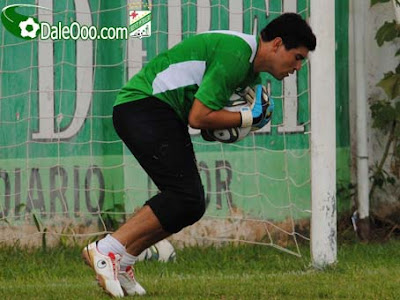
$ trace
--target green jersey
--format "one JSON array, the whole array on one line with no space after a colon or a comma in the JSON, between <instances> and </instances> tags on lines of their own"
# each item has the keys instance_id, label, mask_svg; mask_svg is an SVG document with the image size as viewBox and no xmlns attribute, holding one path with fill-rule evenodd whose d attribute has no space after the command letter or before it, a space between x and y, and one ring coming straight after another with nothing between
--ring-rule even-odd
<instances>
[{"instance_id":1,"label":"green jersey","mask_svg":"<svg viewBox=\"0 0 400 300\"><path fill-rule=\"evenodd\" d=\"M193 36L184 40L172 48L160 54L150 61L141 71L131 78L118 94L115 105L137 100L153 96L170 105L185 123L187 123L189 112L195 98L212 110L221 110L227 103L231 95L239 88L244 88L259 81L259 74L253 71L253 62L257 51L258 43L257 37L233 31L210 31Z\"/></svg>"}]
</instances>

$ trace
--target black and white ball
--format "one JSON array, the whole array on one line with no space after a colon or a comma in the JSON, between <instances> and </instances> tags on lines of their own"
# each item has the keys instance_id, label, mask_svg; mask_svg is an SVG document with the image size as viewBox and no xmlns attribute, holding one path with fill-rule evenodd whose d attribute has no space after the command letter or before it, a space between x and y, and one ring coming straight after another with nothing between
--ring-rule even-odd
<instances>
[{"instance_id":1,"label":"black and white ball","mask_svg":"<svg viewBox=\"0 0 400 300\"><path fill-rule=\"evenodd\" d=\"M251 130L251 127L244 127L246 128L238 127L233 127L235 128L207 130L207 134L213 139L220 142L225 143L233 143L237 142L241 140L247 136ZM246 106L250 107L250 105L243 97L236 93L234 93L230 98L228 105L223 108L229 111L236 112L240 112L241 108Z\"/></svg>"},{"instance_id":2,"label":"black and white ball","mask_svg":"<svg viewBox=\"0 0 400 300\"><path fill-rule=\"evenodd\" d=\"M168 240L165 239L158 242L152 246L144 250L138 257L138 261L151 260L163 262L168 262L175 261L176 259L176 254L175 250L173 246Z\"/></svg>"}]
</instances>

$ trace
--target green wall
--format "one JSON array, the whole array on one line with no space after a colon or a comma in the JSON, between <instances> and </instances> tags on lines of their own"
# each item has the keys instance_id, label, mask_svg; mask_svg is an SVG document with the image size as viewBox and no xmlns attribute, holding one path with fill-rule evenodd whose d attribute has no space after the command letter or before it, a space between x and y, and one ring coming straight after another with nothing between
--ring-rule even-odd
<instances>
[{"instance_id":1,"label":"green wall","mask_svg":"<svg viewBox=\"0 0 400 300\"><path fill-rule=\"evenodd\" d=\"M0 23L0 62L1 66L0 81L0 215L11 222L23 220L25 214L34 211L44 219L57 222L55 216L59 215L77 219L96 220L100 211L125 211L129 213L157 192L155 188L130 154L123 146L114 132L111 117L114 99L127 77L127 41L93 41L93 82L87 82L93 89L89 111L81 128L75 135L67 139L34 139L33 134L39 130L39 96L40 90L38 76L38 42L21 40L8 33ZM310 188L309 103L309 68L306 64L297 76L298 110L294 117L305 129L301 132L281 132L277 130L283 121L283 84L268 75L263 76L264 83L270 82L276 106L272 129L247 138L240 143L229 145L203 142L197 134L192 136L209 204L207 214L215 216L228 216L232 210L257 218L276 220L283 220L290 216L301 218L309 216L310 202ZM348 60L348 1L336 1L337 63L337 138L338 180L347 182L349 177ZM50 92L54 107L55 128L60 131L65 130L71 124L77 105L77 50L76 41L54 41L54 65L52 71L54 75L54 89ZM168 48L168 9L166 0L153 1L152 37L143 39L143 53L137 53L134 59L136 63L145 63L158 53ZM118 26L127 25L126 1L111 1L89 0L92 22L98 26ZM282 1L270 1L270 16L265 15L265 0L243 1L244 10L242 28L245 33L252 33L253 18L257 17L259 29L263 27L282 11ZM210 10L210 29L229 29L229 0L212 0ZM197 1L182 0L182 38L194 35L197 27ZM73 0L63 1L54 1L53 14L54 22L60 21L67 24L76 19ZM297 4L298 12L307 17L310 4L304 0L299 0ZM37 12L32 8L25 8L19 11L31 16ZM8 0L7 4L20 3ZM32 4L36 1L25 1Z\"/></svg>"}]
</instances>

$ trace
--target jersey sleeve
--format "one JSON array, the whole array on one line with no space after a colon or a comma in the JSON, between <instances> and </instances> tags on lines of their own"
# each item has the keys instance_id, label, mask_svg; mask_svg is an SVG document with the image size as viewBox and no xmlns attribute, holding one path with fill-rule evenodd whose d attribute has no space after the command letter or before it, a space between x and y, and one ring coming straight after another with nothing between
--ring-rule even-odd
<instances>
[{"instance_id":1,"label":"jersey sleeve","mask_svg":"<svg viewBox=\"0 0 400 300\"><path fill-rule=\"evenodd\" d=\"M230 54L231 57L226 57L220 56L219 59L215 58L207 67L201 83L198 90L195 95L195 98L202 102L204 105L213 110L220 110L226 105L230 97L241 82L245 79L251 65L242 58L234 57Z\"/></svg>"}]
</instances>

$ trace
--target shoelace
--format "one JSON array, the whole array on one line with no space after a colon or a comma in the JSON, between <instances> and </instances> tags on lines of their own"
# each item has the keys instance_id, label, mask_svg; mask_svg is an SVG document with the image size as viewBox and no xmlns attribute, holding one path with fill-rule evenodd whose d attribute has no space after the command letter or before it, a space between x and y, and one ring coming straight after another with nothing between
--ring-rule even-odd
<instances>
[{"instance_id":1,"label":"shoelace","mask_svg":"<svg viewBox=\"0 0 400 300\"><path fill-rule=\"evenodd\" d=\"M110 252L109 252L108 256L110 257L112 263L114 275L114 279L117 280L119 271L118 265L116 263L117 258L116 257L114 253Z\"/></svg>"},{"instance_id":2,"label":"shoelace","mask_svg":"<svg viewBox=\"0 0 400 300\"><path fill-rule=\"evenodd\" d=\"M129 266L126 268L126 272L131 279L136 282L134 274L134 272L131 266Z\"/></svg>"}]
</instances>

